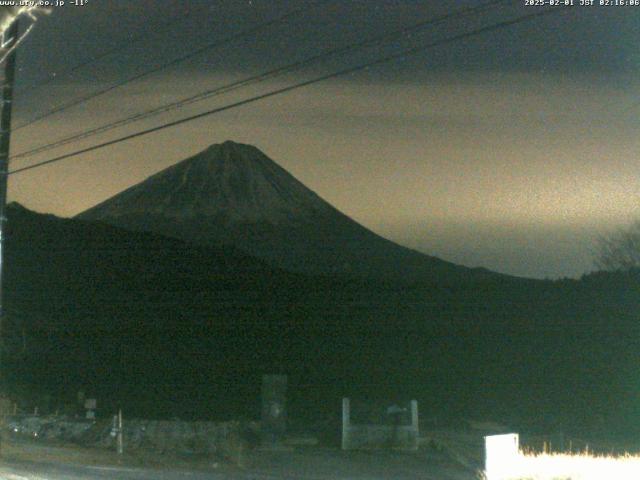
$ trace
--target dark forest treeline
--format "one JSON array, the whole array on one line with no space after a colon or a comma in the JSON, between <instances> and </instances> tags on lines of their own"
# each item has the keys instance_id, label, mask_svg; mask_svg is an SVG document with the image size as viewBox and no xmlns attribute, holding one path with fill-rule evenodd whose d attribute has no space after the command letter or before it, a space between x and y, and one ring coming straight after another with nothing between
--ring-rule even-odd
<instances>
[{"instance_id":1,"label":"dark forest treeline","mask_svg":"<svg viewBox=\"0 0 640 480\"><path fill-rule=\"evenodd\" d=\"M202 248L154 235L128 232L111 227L40 215L13 205L9 215L6 269L6 319L4 327L4 374L9 386L71 398L80 387L95 394L107 405L124 404L133 415L212 418L236 415L253 416L257 411L260 374L274 372L288 373L293 414L321 417L337 410L340 396L419 398L425 415L483 417L562 428L605 421L626 428L630 417L639 413L640 359L640 276L637 272L592 274L579 280L539 281L498 276L482 280L445 284L307 276L280 271L231 249Z\"/></svg>"}]
</instances>

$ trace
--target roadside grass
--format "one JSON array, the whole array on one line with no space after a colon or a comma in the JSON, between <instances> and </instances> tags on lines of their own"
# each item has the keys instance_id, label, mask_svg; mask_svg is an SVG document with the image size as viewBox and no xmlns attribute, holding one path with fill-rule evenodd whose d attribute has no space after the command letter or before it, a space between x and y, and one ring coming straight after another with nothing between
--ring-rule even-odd
<instances>
[{"instance_id":1,"label":"roadside grass","mask_svg":"<svg viewBox=\"0 0 640 480\"><path fill-rule=\"evenodd\" d=\"M606 480L610 479L621 480L636 480L640 478L640 455L625 454L621 455L598 455L586 451L579 453L533 453L521 452L516 456L505 460L505 464L495 471L481 474L480 478L484 480Z\"/></svg>"}]
</instances>

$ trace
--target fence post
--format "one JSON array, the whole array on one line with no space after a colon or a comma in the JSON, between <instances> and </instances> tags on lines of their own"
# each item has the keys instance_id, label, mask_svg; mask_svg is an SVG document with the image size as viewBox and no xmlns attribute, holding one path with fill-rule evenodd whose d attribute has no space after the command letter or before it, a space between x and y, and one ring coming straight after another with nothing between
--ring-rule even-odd
<instances>
[{"instance_id":1,"label":"fence post","mask_svg":"<svg viewBox=\"0 0 640 480\"><path fill-rule=\"evenodd\" d=\"M118 413L117 430L117 451L118 455L122 455L123 453L123 423L122 410L120 409Z\"/></svg>"},{"instance_id":2,"label":"fence post","mask_svg":"<svg viewBox=\"0 0 640 480\"><path fill-rule=\"evenodd\" d=\"M350 440L349 434L350 426L350 402L349 398L343 398L342 401L342 450L346 450L349 448Z\"/></svg>"},{"instance_id":3,"label":"fence post","mask_svg":"<svg viewBox=\"0 0 640 480\"><path fill-rule=\"evenodd\" d=\"M413 431L413 435L415 435L414 439L414 443L410 448L417 450L419 447L419 423L418 408L418 404L417 400L411 400L410 406L411 410L411 426Z\"/></svg>"}]
</instances>

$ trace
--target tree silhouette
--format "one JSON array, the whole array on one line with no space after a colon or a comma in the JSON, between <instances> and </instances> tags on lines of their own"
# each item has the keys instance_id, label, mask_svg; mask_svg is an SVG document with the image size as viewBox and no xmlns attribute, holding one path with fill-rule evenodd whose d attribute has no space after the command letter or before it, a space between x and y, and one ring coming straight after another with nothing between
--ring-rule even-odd
<instances>
[{"instance_id":1,"label":"tree silhouette","mask_svg":"<svg viewBox=\"0 0 640 480\"><path fill-rule=\"evenodd\" d=\"M599 238L596 259L595 263L597 267L603 270L627 271L640 268L640 221L637 221L630 226Z\"/></svg>"}]
</instances>

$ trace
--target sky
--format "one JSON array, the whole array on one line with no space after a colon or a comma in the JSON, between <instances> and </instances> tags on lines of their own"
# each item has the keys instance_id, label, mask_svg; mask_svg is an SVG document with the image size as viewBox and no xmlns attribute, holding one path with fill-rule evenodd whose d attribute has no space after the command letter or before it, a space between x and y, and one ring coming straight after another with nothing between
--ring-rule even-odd
<instances>
[{"instance_id":1,"label":"sky","mask_svg":"<svg viewBox=\"0 0 640 480\"><path fill-rule=\"evenodd\" d=\"M425 253L468 266L481 266L508 274L541 278L576 277L592 270L597 238L640 217L638 166L640 95L640 43L636 40L640 19L640 7L578 6L574 8L436 47L355 74L339 77L47 166L9 176L9 198L33 210L70 217L215 143L231 140L255 145L335 207L382 236ZM353 0L149 1L91 0L83 7L59 6L40 18L19 51L12 140L13 155L84 130L345 45L423 21L463 7L479 5L479 1ZM324 74L543 9L509 1L470 18L454 19L413 32L394 42L333 57L308 68L32 157L11 160L13 169ZM15 128L57 107L212 43L222 44L183 62L23 128ZM289 12L296 12L285 20L229 42L227 38ZM84 67L68 70L116 47L118 51Z\"/></svg>"}]
</instances>

